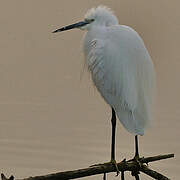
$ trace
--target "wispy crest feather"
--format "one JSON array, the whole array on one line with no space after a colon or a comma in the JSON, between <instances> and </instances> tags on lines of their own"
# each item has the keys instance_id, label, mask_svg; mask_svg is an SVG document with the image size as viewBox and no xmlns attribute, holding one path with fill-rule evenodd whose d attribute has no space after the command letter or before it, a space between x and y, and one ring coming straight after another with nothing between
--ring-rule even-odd
<instances>
[{"instance_id":1,"label":"wispy crest feather","mask_svg":"<svg viewBox=\"0 0 180 180\"><path fill-rule=\"evenodd\" d=\"M116 16L115 16L113 11L109 8L105 6L101 5L95 8L91 8L87 13L86 12L85 19L96 19L98 22L98 20L101 21L105 21L109 24L107 25L113 25L118 24L118 20Z\"/></svg>"}]
</instances>

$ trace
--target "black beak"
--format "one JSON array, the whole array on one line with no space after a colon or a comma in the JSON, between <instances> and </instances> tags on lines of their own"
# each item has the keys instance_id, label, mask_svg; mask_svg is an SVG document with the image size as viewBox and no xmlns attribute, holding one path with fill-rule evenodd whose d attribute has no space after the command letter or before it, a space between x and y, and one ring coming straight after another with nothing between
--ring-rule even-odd
<instances>
[{"instance_id":1,"label":"black beak","mask_svg":"<svg viewBox=\"0 0 180 180\"><path fill-rule=\"evenodd\" d=\"M86 25L90 23L91 22L82 21L71 25L70 25L63 27L52 32L53 33L61 32L64 31L69 30L74 28L78 28Z\"/></svg>"}]
</instances>

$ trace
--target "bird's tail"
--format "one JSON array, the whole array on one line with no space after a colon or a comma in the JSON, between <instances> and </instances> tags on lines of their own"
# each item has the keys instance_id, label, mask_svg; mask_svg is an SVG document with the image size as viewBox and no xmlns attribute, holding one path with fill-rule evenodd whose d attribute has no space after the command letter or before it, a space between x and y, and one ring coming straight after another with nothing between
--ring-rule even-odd
<instances>
[{"instance_id":1,"label":"bird's tail","mask_svg":"<svg viewBox=\"0 0 180 180\"><path fill-rule=\"evenodd\" d=\"M128 131L132 134L137 135L144 135L144 130L147 126L147 124L148 120L144 118L148 118L146 117L141 116L138 112L134 111L135 112L129 111L123 109L121 110L116 111L116 113L119 119L127 131Z\"/></svg>"}]
</instances>

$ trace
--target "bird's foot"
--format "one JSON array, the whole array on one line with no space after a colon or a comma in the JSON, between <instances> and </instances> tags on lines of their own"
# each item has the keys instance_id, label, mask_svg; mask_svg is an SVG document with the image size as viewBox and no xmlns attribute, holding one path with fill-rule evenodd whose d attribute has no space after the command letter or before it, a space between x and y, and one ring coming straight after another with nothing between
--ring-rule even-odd
<instances>
[{"instance_id":1,"label":"bird's foot","mask_svg":"<svg viewBox=\"0 0 180 180\"><path fill-rule=\"evenodd\" d=\"M117 174L116 175L117 177L120 173L120 172L118 168L117 163L115 159L111 159L110 163L114 165L116 169Z\"/></svg>"},{"instance_id":2,"label":"bird's foot","mask_svg":"<svg viewBox=\"0 0 180 180\"><path fill-rule=\"evenodd\" d=\"M141 164L139 154L137 155L135 155L133 159L138 165L140 168L142 166L142 162Z\"/></svg>"},{"instance_id":3,"label":"bird's foot","mask_svg":"<svg viewBox=\"0 0 180 180\"><path fill-rule=\"evenodd\" d=\"M139 176L140 173L139 170L142 166L142 162L141 164L139 154L137 155L135 155L133 159L133 162L134 160L137 164L138 168L139 169L131 172L132 176L134 176L136 180L139 180L140 179Z\"/></svg>"}]
</instances>

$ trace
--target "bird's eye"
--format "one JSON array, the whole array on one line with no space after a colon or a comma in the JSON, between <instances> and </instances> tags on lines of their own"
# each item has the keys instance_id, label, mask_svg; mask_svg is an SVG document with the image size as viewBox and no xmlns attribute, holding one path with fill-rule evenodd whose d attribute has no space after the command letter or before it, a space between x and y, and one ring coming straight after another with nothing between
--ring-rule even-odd
<instances>
[{"instance_id":1,"label":"bird's eye","mask_svg":"<svg viewBox=\"0 0 180 180\"><path fill-rule=\"evenodd\" d=\"M86 22L90 23L94 21L94 19L85 19Z\"/></svg>"},{"instance_id":2,"label":"bird's eye","mask_svg":"<svg viewBox=\"0 0 180 180\"><path fill-rule=\"evenodd\" d=\"M96 19L90 19L90 22L92 22Z\"/></svg>"}]
</instances>

